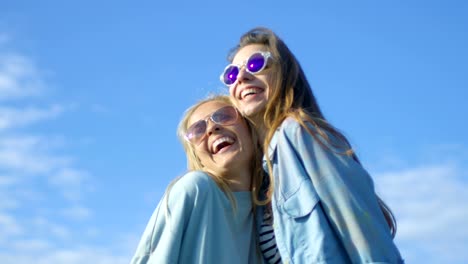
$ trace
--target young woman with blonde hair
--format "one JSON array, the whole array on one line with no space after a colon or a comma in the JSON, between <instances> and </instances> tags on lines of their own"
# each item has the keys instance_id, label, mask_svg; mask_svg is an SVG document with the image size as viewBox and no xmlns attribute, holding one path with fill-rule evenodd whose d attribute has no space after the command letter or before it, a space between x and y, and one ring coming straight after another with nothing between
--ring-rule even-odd
<instances>
[{"instance_id":1,"label":"young woman with blonde hair","mask_svg":"<svg viewBox=\"0 0 468 264\"><path fill-rule=\"evenodd\" d=\"M261 182L262 169L260 165L262 155L254 129L237 111L227 96L217 96L202 101L187 110L180 124L178 132L187 154L189 172L174 181L169 187L154 212L142 237L131 263L180 263L184 264L195 263L199 264L220 263L234 264L245 263L263 263L258 253L254 220L254 212L257 202L253 198L252 192L258 192L258 187Z\"/></svg>"}]
</instances>

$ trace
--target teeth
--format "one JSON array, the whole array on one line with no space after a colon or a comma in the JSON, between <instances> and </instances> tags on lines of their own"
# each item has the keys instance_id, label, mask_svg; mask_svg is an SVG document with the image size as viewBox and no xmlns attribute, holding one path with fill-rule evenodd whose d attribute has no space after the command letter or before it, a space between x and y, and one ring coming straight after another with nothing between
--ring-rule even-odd
<instances>
[{"instance_id":1,"label":"teeth","mask_svg":"<svg viewBox=\"0 0 468 264\"><path fill-rule=\"evenodd\" d=\"M251 94L255 94L259 92L259 89L257 88L249 88L244 90L243 90L241 94L242 99L243 98L248 95Z\"/></svg>"},{"instance_id":2,"label":"teeth","mask_svg":"<svg viewBox=\"0 0 468 264\"><path fill-rule=\"evenodd\" d=\"M212 147L214 153L218 152L218 151L217 147L221 144L225 142L230 143L230 144L234 143L234 140L232 138L228 137L223 137L218 139L213 142Z\"/></svg>"}]
</instances>

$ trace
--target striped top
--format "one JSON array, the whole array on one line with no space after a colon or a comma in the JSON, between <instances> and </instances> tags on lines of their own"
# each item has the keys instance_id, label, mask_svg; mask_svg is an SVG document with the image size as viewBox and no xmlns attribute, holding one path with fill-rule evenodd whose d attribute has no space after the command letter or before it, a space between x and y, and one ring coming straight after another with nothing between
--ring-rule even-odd
<instances>
[{"instance_id":1,"label":"striped top","mask_svg":"<svg viewBox=\"0 0 468 264\"><path fill-rule=\"evenodd\" d=\"M262 224L259 231L259 239L260 247L262 254L264 258L268 264L281 264L281 257L277 248L274 231L272 225L273 221L271 211L267 209L264 214Z\"/></svg>"}]
</instances>

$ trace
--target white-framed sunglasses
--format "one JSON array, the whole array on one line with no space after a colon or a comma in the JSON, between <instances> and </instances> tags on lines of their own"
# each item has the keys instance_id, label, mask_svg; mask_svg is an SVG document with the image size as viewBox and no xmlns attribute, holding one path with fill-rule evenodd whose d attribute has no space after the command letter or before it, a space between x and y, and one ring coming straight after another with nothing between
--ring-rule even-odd
<instances>
[{"instance_id":1,"label":"white-framed sunglasses","mask_svg":"<svg viewBox=\"0 0 468 264\"><path fill-rule=\"evenodd\" d=\"M220 77L221 82L228 86L234 84L236 81L241 68L245 66L245 70L250 73L255 74L261 72L267 66L268 59L272 57L270 52L259 51L254 53L245 61L241 64L230 64L226 66Z\"/></svg>"}]
</instances>

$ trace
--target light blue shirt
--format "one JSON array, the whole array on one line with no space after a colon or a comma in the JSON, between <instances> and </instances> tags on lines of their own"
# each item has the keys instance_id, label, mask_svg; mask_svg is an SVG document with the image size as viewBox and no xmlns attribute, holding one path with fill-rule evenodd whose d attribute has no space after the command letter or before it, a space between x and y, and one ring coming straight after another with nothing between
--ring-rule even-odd
<instances>
[{"instance_id":1,"label":"light blue shirt","mask_svg":"<svg viewBox=\"0 0 468 264\"><path fill-rule=\"evenodd\" d=\"M254 222L252 210L251 192L233 192L238 207L234 211L231 203L212 178L203 172L194 171L188 173L177 180L169 192L165 194L155 210L145 230L131 263L152 263L156 264L173 263L188 264L192 263L203 264L212 264L224 263L229 264L262 263L256 248L256 235L254 231Z\"/></svg>"},{"instance_id":2,"label":"light blue shirt","mask_svg":"<svg viewBox=\"0 0 468 264\"><path fill-rule=\"evenodd\" d=\"M274 219L274 228L278 249L284 263L308 264L313 263L403 263L399 252L393 241L389 228L378 204L372 179L363 167L351 157L344 154L318 134L316 139L294 119L288 118L279 127L271 141L269 155L272 160L274 179L274 191L272 199L272 208ZM339 144L332 135L327 134L332 143ZM309 124L313 132L318 131Z\"/></svg>"}]
</instances>

